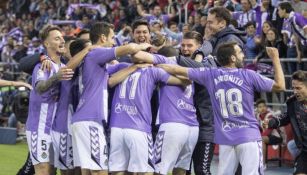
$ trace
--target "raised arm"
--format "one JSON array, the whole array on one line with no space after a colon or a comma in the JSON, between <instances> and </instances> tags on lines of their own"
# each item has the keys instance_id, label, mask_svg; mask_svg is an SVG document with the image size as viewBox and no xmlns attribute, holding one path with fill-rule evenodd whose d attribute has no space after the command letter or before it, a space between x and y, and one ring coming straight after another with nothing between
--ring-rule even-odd
<instances>
[{"instance_id":1,"label":"raised arm","mask_svg":"<svg viewBox=\"0 0 307 175\"><path fill-rule=\"evenodd\" d=\"M274 71L274 82L272 90L273 92L277 92L284 91L285 89L285 81L284 74L282 70L281 64L279 58L279 54L277 49L272 47L266 47L266 49L268 56L272 59Z\"/></svg>"},{"instance_id":2,"label":"raised arm","mask_svg":"<svg viewBox=\"0 0 307 175\"><path fill-rule=\"evenodd\" d=\"M147 14L143 11L142 4L138 1L140 0L136 0L137 10L138 14L142 17L148 16L148 14Z\"/></svg>"}]
</instances>

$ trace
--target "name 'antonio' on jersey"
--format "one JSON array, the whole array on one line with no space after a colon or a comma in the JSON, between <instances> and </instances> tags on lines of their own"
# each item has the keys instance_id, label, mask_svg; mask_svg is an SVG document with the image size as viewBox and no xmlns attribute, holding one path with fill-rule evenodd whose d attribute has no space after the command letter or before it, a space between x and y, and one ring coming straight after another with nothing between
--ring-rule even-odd
<instances>
[{"instance_id":1,"label":"name 'antonio' on jersey","mask_svg":"<svg viewBox=\"0 0 307 175\"><path fill-rule=\"evenodd\" d=\"M215 128L215 143L225 145L235 145L253 141L257 141L261 140L261 137L257 120L256 120L254 112L254 91L262 92L271 91L273 86L274 81L259 74L253 71L245 69L227 68L201 68L197 69L188 69L188 77L192 80L197 82L207 87L213 107Z\"/></svg>"}]
</instances>

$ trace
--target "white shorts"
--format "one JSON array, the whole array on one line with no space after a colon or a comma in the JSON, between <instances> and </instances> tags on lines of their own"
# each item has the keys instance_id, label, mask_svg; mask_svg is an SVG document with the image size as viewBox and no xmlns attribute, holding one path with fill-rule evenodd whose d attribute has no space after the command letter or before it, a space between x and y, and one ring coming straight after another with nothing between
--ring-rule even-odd
<instances>
[{"instance_id":1,"label":"white shorts","mask_svg":"<svg viewBox=\"0 0 307 175\"><path fill-rule=\"evenodd\" d=\"M184 124L178 123L165 123L160 125L159 131L157 135L154 147L155 157L155 172L161 174L166 174L174 168L181 168L189 171L192 156L194 149L198 139L199 130L199 126L189 126Z\"/></svg>"},{"instance_id":2,"label":"white shorts","mask_svg":"<svg viewBox=\"0 0 307 175\"><path fill-rule=\"evenodd\" d=\"M96 122L90 121L83 121L81 122L77 122L72 124L72 135L73 155L74 165L75 167L79 166L83 169L98 170L108 170L108 150L105 137L104 130L102 126Z\"/></svg>"},{"instance_id":3,"label":"white shorts","mask_svg":"<svg viewBox=\"0 0 307 175\"><path fill-rule=\"evenodd\" d=\"M219 145L219 156L218 175L231 175L235 174L239 161L242 167L242 174L247 175L263 175L263 166L262 145L262 141L254 141L232 146L226 145Z\"/></svg>"},{"instance_id":4,"label":"white shorts","mask_svg":"<svg viewBox=\"0 0 307 175\"><path fill-rule=\"evenodd\" d=\"M48 134L43 133L45 132L30 131L26 131L27 141L31 159L34 166L40 163L46 163L53 164L53 150L51 138L52 137Z\"/></svg>"},{"instance_id":5,"label":"white shorts","mask_svg":"<svg viewBox=\"0 0 307 175\"><path fill-rule=\"evenodd\" d=\"M55 131L51 131L52 140L54 152L54 166L59 169L64 170L73 169L73 159L72 140L72 136L67 133L60 133Z\"/></svg>"},{"instance_id":6,"label":"white shorts","mask_svg":"<svg viewBox=\"0 0 307 175\"><path fill-rule=\"evenodd\" d=\"M111 131L110 155L109 166L110 172L123 171L144 173L147 172L154 172L153 157L153 140L151 134L144 132L132 129L125 129L113 127L112 126Z\"/></svg>"}]
</instances>

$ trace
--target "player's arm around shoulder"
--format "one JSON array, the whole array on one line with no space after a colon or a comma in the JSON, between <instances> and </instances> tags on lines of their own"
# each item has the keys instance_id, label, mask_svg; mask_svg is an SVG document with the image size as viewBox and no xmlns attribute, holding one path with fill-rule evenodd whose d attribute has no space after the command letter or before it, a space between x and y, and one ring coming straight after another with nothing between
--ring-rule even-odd
<instances>
[{"instance_id":1,"label":"player's arm around shoulder","mask_svg":"<svg viewBox=\"0 0 307 175\"><path fill-rule=\"evenodd\" d=\"M44 80L39 80L35 85L35 90L40 94L41 94L49 90L49 89L60 81L65 80L70 80L73 76L74 73L73 70L66 67L61 67L58 72L49 78L48 78ZM41 71L43 70L38 70Z\"/></svg>"},{"instance_id":2,"label":"player's arm around shoulder","mask_svg":"<svg viewBox=\"0 0 307 175\"><path fill-rule=\"evenodd\" d=\"M176 76L182 76L187 78L188 76L188 68L182 67L182 66L167 64L159 64L156 66L161 68L170 74Z\"/></svg>"},{"instance_id":3,"label":"player's arm around shoulder","mask_svg":"<svg viewBox=\"0 0 307 175\"><path fill-rule=\"evenodd\" d=\"M108 86L111 88L124 81L127 77L140 68L144 68L149 66L152 64L135 64L131 65L116 72L117 73L112 74L108 80Z\"/></svg>"}]
</instances>

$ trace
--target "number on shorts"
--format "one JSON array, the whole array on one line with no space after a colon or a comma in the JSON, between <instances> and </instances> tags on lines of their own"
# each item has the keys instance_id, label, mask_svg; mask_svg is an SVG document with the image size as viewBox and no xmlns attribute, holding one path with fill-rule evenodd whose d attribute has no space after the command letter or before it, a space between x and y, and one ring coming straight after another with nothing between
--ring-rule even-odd
<instances>
[{"instance_id":1,"label":"number on shorts","mask_svg":"<svg viewBox=\"0 0 307 175\"><path fill-rule=\"evenodd\" d=\"M47 148L46 140L41 140L41 148L44 152L45 150L46 152Z\"/></svg>"}]
</instances>

